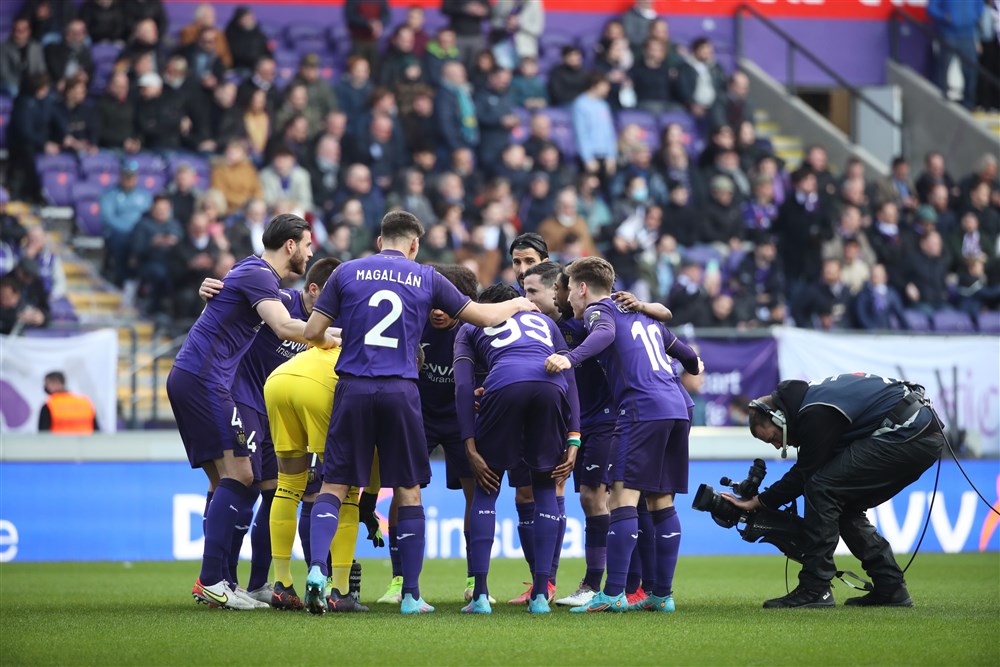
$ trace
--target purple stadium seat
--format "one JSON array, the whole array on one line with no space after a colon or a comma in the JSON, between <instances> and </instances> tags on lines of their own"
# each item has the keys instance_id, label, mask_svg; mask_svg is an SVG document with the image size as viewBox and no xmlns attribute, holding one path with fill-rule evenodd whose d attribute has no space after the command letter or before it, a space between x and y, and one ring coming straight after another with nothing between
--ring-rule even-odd
<instances>
[{"instance_id":1,"label":"purple stadium seat","mask_svg":"<svg viewBox=\"0 0 1000 667\"><path fill-rule=\"evenodd\" d=\"M951 310L942 310L934 313L932 318L934 330L939 332L956 333L971 333L975 331L974 325L970 316L964 312Z\"/></svg>"},{"instance_id":2,"label":"purple stadium seat","mask_svg":"<svg viewBox=\"0 0 1000 667\"><path fill-rule=\"evenodd\" d=\"M704 267L711 261L720 262L722 257L721 254L716 248L706 245L699 245L688 248L684 255L684 260L698 264Z\"/></svg>"},{"instance_id":3,"label":"purple stadium seat","mask_svg":"<svg viewBox=\"0 0 1000 667\"><path fill-rule=\"evenodd\" d=\"M68 172L73 172L74 177L77 171L77 161L74 155L63 153L53 155L44 154L36 156L36 169L40 175L46 172L57 172L61 171Z\"/></svg>"},{"instance_id":4,"label":"purple stadium seat","mask_svg":"<svg viewBox=\"0 0 1000 667\"><path fill-rule=\"evenodd\" d=\"M76 217L77 227L81 234L88 236L102 236L102 225L100 216L99 193L95 188L84 193L79 192L79 185L74 197L74 206Z\"/></svg>"},{"instance_id":5,"label":"purple stadium seat","mask_svg":"<svg viewBox=\"0 0 1000 667\"><path fill-rule=\"evenodd\" d=\"M978 327L980 332L985 333L1000 334L1000 311L983 311L978 316Z\"/></svg>"},{"instance_id":6,"label":"purple stadium seat","mask_svg":"<svg viewBox=\"0 0 1000 667\"><path fill-rule=\"evenodd\" d=\"M184 164L193 167L197 175L196 183L197 187L204 190L208 188L211 180L211 169L207 160L199 155L191 154L175 154L168 160L168 173L171 180L175 177L178 167Z\"/></svg>"},{"instance_id":7,"label":"purple stadium seat","mask_svg":"<svg viewBox=\"0 0 1000 667\"><path fill-rule=\"evenodd\" d=\"M130 159L136 161L139 175L155 173L161 173L167 168L163 158L157 155L149 153L138 153L130 157Z\"/></svg>"},{"instance_id":8,"label":"purple stadium seat","mask_svg":"<svg viewBox=\"0 0 1000 667\"><path fill-rule=\"evenodd\" d=\"M41 172L42 189L47 201L56 206L67 206L73 203L72 191L77 179L75 167L73 170L51 169Z\"/></svg>"},{"instance_id":9,"label":"purple stadium seat","mask_svg":"<svg viewBox=\"0 0 1000 667\"><path fill-rule=\"evenodd\" d=\"M548 58L553 55L557 56L557 60L561 59L561 51L564 46L574 44L575 40L572 36L557 33L545 32L539 38L540 51Z\"/></svg>"},{"instance_id":10,"label":"purple stadium seat","mask_svg":"<svg viewBox=\"0 0 1000 667\"><path fill-rule=\"evenodd\" d=\"M696 154L700 153L704 146L704 138L700 136L696 125L693 118L688 114L682 111L662 113L659 117L659 121L661 133L670 123L677 123L683 129L685 136L685 141L689 154Z\"/></svg>"},{"instance_id":11,"label":"purple stadium seat","mask_svg":"<svg viewBox=\"0 0 1000 667\"><path fill-rule=\"evenodd\" d=\"M138 187L142 188L155 195L163 190L167 183L167 175L164 170L159 172L150 172L144 173L140 172L139 176Z\"/></svg>"},{"instance_id":12,"label":"purple stadium seat","mask_svg":"<svg viewBox=\"0 0 1000 667\"><path fill-rule=\"evenodd\" d=\"M512 139L514 143L523 143L528 137L530 133L530 123L532 115L530 111L520 107L514 108L514 113L518 116L519 122L518 126L512 131Z\"/></svg>"},{"instance_id":13,"label":"purple stadium seat","mask_svg":"<svg viewBox=\"0 0 1000 667\"><path fill-rule=\"evenodd\" d=\"M117 59L122 49L122 46L112 43L103 42L95 44L91 47L91 53L94 63L99 66L103 64L109 63L113 64Z\"/></svg>"},{"instance_id":14,"label":"purple stadium seat","mask_svg":"<svg viewBox=\"0 0 1000 667\"><path fill-rule=\"evenodd\" d=\"M321 25L307 24L293 24L285 27L284 34L284 40L286 48L300 54L325 52L329 49L324 29Z\"/></svg>"},{"instance_id":15,"label":"purple stadium seat","mask_svg":"<svg viewBox=\"0 0 1000 667\"><path fill-rule=\"evenodd\" d=\"M10 115L9 111L4 112L0 111L0 146L7 147L6 137L7 127L9 123L9 119Z\"/></svg>"},{"instance_id":16,"label":"purple stadium seat","mask_svg":"<svg viewBox=\"0 0 1000 667\"><path fill-rule=\"evenodd\" d=\"M84 155L80 161L80 178L86 182L96 184L104 188L114 185L118 178L120 167L119 157L111 153L102 152L94 155Z\"/></svg>"},{"instance_id":17,"label":"purple stadium seat","mask_svg":"<svg viewBox=\"0 0 1000 667\"><path fill-rule=\"evenodd\" d=\"M65 322L77 322L79 319L72 304L65 297L56 299L50 301L50 317L52 321Z\"/></svg>"},{"instance_id":18,"label":"purple stadium seat","mask_svg":"<svg viewBox=\"0 0 1000 667\"><path fill-rule=\"evenodd\" d=\"M926 332L931 330L930 322L927 316L921 311L917 310L908 309L903 312L910 329L917 332Z\"/></svg>"},{"instance_id":19,"label":"purple stadium seat","mask_svg":"<svg viewBox=\"0 0 1000 667\"><path fill-rule=\"evenodd\" d=\"M616 125L616 129L619 133L622 128L630 124L638 125L643 131L642 142L652 150L656 150L659 146L660 142L660 127L655 117L651 114L647 112L635 110L622 110L618 115Z\"/></svg>"}]
</instances>

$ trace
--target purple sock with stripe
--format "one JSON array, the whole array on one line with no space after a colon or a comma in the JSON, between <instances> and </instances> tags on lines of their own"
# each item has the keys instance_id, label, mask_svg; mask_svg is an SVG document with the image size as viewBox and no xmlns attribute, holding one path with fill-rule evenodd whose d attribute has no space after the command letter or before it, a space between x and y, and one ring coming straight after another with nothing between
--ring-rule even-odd
<instances>
[{"instance_id":1,"label":"purple sock with stripe","mask_svg":"<svg viewBox=\"0 0 1000 667\"><path fill-rule=\"evenodd\" d=\"M311 559L308 566L319 566L324 576L330 577L330 570L326 556L329 552L332 541L338 528L341 500L334 495L328 493L319 495L314 503L310 517L311 528L310 543L310 551Z\"/></svg>"},{"instance_id":2,"label":"purple sock with stripe","mask_svg":"<svg viewBox=\"0 0 1000 667\"><path fill-rule=\"evenodd\" d=\"M251 544L252 548L251 571L247 589L252 591L258 589L267 583L271 562L270 527L270 512L276 489L261 490L261 501L251 527Z\"/></svg>"},{"instance_id":3,"label":"purple sock with stripe","mask_svg":"<svg viewBox=\"0 0 1000 667\"><path fill-rule=\"evenodd\" d=\"M397 542L399 550L403 580L402 591L404 595L408 593L415 599L420 599L419 586L419 578L422 568L425 546L425 519L424 510L421 505L400 507L398 511Z\"/></svg>"},{"instance_id":4,"label":"purple sock with stripe","mask_svg":"<svg viewBox=\"0 0 1000 667\"><path fill-rule=\"evenodd\" d=\"M298 532L304 556L304 560L307 567L311 561L311 548L310 544L311 534L311 515L313 502L309 502L303 501L300 506L300 515L298 525Z\"/></svg>"},{"instance_id":5,"label":"purple sock with stripe","mask_svg":"<svg viewBox=\"0 0 1000 667\"><path fill-rule=\"evenodd\" d=\"M522 550L530 571L534 573L534 540L533 536L535 507L534 503L515 504L518 517L518 526L517 531Z\"/></svg>"},{"instance_id":6,"label":"purple sock with stripe","mask_svg":"<svg viewBox=\"0 0 1000 667\"><path fill-rule=\"evenodd\" d=\"M645 499L641 499L637 508L639 533L636 549L641 560L642 587L647 594L651 594L655 586L656 570L656 562L654 532L654 524L650 513L646 506Z\"/></svg>"},{"instance_id":7,"label":"purple sock with stripe","mask_svg":"<svg viewBox=\"0 0 1000 667\"><path fill-rule=\"evenodd\" d=\"M392 578L402 576L402 566L398 548L398 528L395 526L389 526L389 550L392 573Z\"/></svg>"},{"instance_id":8,"label":"purple sock with stripe","mask_svg":"<svg viewBox=\"0 0 1000 667\"><path fill-rule=\"evenodd\" d=\"M535 567L533 574L533 587L531 597L534 598L539 595L548 596L549 577L559 532L560 517L554 479L533 480L534 507L534 545Z\"/></svg>"},{"instance_id":9,"label":"purple sock with stripe","mask_svg":"<svg viewBox=\"0 0 1000 667\"><path fill-rule=\"evenodd\" d=\"M213 491L208 491L206 494L206 501L203 513L202 521L203 535L206 531L206 524L208 512L212 499L214 494Z\"/></svg>"},{"instance_id":10,"label":"purple sock with stripe","mask_svg":"<svg viewBox=\"0 0 1000 667\"><path fill-rule=\"evenodd\" d=\"M567 521L567 517L565 513L565 496L557 496L556 499L560 519L555 551L552 563L549 580L554 586L556 583L557 573L559 565L561 553L564 541Z\"/></svg>"},{"instance_id":11,"label":"purple sock with stripe","mask_svg":"<svg viewBox=\"0 0 1000 667\"><path fill-rule=\"evenodd\" d=\"M473 599L477 599L481 594L488 594L488 587L486 582L494 540L496 523L496 514L495 510L498 493L488 494L477 485L473 495L470 518L469 535L469 574L476 579L473 594Z\"/></svg>"},{"instance_id":12,"label":"purple sock with stripe","mask_svg":"<svg viewBox=\"0 0 1000 667\"><path fill-rule=\"evenodd\" d=\"M656 584L652 594L659 596L672 595L672 582L678 559L681 536L681 525L675 508L671 506L651 513L655 529Z\"/></svg>"},{"instance_id":13,"label":"purple sock with stripe","mask_svg":"<svg viewBox=\"0 0 1000 667\"><path fill-rule=\"evenodd\" d=\"M232 546L234 530L240 516L252 511L253 497L249 488L235 479L225 478L219 482L208 509L205 522L205 544L201 570L199 579L203 586L212 586L226 578L229 562L229 554Z\"/></svg>"},{"instance_id":14,"label":"purple sock with stripe","mask_svg":"<svg viewBox=\"0 0 1000 667\"><path fill-rule=\"evenodd\" d=\"M604 589L604 593L609 596L614 597L624 592L631 559L636 546L638 535L638 514L635 507L628 506L617 508L611 511L609 517L609 528L607 544L607 577Z\"/></svg>"},{"instance_id":15,"label":"purple sock with stripe","mask_svg":"<svg viewBox=\"0 0 1000 667\"><path fill-rule=\"evenodd\" d=\"M606 565L607 545L607 537L609 521L609 516L605 514L586 518L585 527L585 552L586 572L583 583L595 591L600 589Z\"/></svg>"}]
</instances>

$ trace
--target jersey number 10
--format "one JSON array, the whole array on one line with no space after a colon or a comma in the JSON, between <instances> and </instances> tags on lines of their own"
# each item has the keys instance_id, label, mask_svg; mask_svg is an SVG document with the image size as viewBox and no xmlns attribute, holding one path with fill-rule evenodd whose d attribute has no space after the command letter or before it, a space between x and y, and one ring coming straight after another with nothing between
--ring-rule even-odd
<instances>
[{"instance_id":1,"label":"jersey number 10","mask_svg":"<svg viewBox=\"0 0 1000 667\"><path fill-rule=\"evenodd\" d=\"M630 331L633 339L639 338L642 342L651 365L653 371L664 370L673 375L673 369L666 357L663 348L663 339L660 327L656 324L650 324L646 327L639 321L634 321Z\"/></svg>"}]
</instances>

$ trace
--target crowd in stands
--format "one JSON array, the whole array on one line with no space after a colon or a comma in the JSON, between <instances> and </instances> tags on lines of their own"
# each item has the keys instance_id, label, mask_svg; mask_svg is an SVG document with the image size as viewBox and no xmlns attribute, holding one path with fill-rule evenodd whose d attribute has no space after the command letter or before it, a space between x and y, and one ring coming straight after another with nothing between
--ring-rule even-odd
<instances>
[{"instance_id":1,"label":"crowd in stands","mask_svg":"<svg viewBox=\"0 0 1000 667\"><path fill-rule=\"evenodd\" d=\"M78 159L85 193L100 173L100 189L77 213L104 237L108 279L138 296L147 314L191 318L201 309L195 289L205 276L222 277L238 258L262 251L262 229L272 214L297 211L312 223L318 257L348 259L373 251L382 214L397 206L416 213L428 229L418 260L469 265L483 284L514 280L506 247L518 233L539 232L558 262L600 253L614 264L622 287L670 306L677 324L748 328L787 323L816 328L909 328L917 318L952 309L976 317L1000 306L1000 190L996 156L987 155L972 169L929 154L915 181L902 157L885 176L867 173L861 160L830 166L823 146L808 147L802 165L790 170L756 131L749 79L740 71L725 73L708 38L679 45L647 0L607 23L595 44L539 42L546 19L541 2L443 0L447 25L429 34L422 8L414 7L394 26L385 0L347 0L342 8L322 8L318 22L347 24L350 46L327 43L297 54L297 65L283 74L276 59L284 48L261 28L251 6L238 7L225 28L217 24L213 5L202 4L173 40L160 0L87 0L75 11L73 2L27 0L4 46L2 90L15 98L7 135L10 154L9 185L17 199L53 199L42 163L68 155ZM95 52L113 53L102 79Z\"/></svg>"}]
</instances>

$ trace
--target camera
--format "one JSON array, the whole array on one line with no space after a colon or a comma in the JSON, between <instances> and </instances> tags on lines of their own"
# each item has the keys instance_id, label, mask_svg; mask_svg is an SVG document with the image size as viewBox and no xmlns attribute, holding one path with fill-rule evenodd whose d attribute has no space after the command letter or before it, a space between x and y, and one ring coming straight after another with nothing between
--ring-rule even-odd
<instances>
[{"instance_id":1,"label":"camera","mask_svg":"<svg viewBox=\"0 0 1000 667\"><path fill-rule=\"evenodd\" d=\"M740 509L721 496L709 485L701 484L695 494L692 504L693 509L710 513L714 521L725 529L736 526L742 540L753 543L761 542L772 544L790 559L801 562L804 554L804 521L796 512L793 504L785 510L773 510L765 508L748 512ZM736 483L727 477L721 479L720 484L730 488L741 498L748 499L757 495L761 484L766 474L766 466L763 460L755 459L744 481Z\"/></svg>"}]
</instances>

